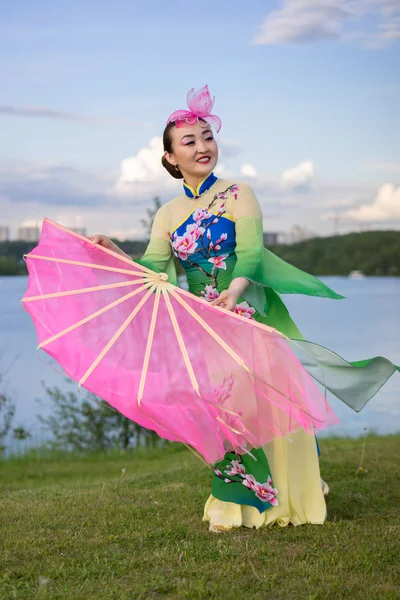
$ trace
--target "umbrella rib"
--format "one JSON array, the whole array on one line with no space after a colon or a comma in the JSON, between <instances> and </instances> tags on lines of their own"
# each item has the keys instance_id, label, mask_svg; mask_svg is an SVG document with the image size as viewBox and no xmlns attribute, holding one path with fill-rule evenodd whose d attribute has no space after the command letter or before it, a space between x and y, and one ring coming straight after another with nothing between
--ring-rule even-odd
<instances>
[{"instance_id":1,"label":"umbrella rib","mask_svg":"<svg viewBox=\"0 0 400 600\"><path fill-rule=\"evenodd\" d=\"M87 370L78 383L79 386L84 385L83 384L88 378L114 344L137 314L156 288L157 284L154 284L147 292L124 322L119 328L112 338L106 345L98 356Z\"/></svg>"},{"instance_id":2,"label":"umbrella rib","mask_svg":"<svg viewBox=\"0 0 400 600\"><path fill-rule=\"evenodd\" d=\"M175 291L172 286L168 286L168 289L171 294L189 313L216 341L232 358L246 370L250 373L253 371L249 368L246 364L229 346L216 332L214 332L210 326L190 307L186 301L179 297L179 296Z\"/></svg>"},{"instance_id":3,"label":"umbrella rib","mask_svg":"<svg viewBox=\"0 0 400 600\"><path fill-rule=\"evenodd\" d=\"M43 347L52 342L81 326L100 315L132 297L145 290L149 288L145 284L136 290L127 294L121 298L109 304L81 320L41 343L39 344L38 349Z\"/></svg>"},{"instance_id":4,"label":"umbrella rib","mask_svg":"<svg viewBox=\"0 0 400 600\"><path fill-rule=\"evenodd\" d=\"M285 339L290 339L286 335L272 327L260 322L256 321L253 319L251 320L248 318L233 312L227 310L219 306L217 307L212 307L216 310L223 311L228 314L230 318L233 318L248 324L251 322L251 326L262 329L263 331L267 331L274 334L279 336ZM204 298L199 297L183 289L175 287L176 291L182 296L186 296L192 300L196 302L200 303L204 305Z\"/></svg>"},{"instance_id":5,"label":"umbrella rib","mask_svg":"<svg viewBox=\"0 0 400 600\"><path fill-rule=\"evenodd\" d=\"M158 312L160 297L160 285L157 285L156 291L152 314L148 336L145 353L140 381L139 386L137 398L139 407L140 406L145 384L148 368L150 356L154 335L156 321Z\"/></svg>"},{"instance_id":6,"label":"umbrella rib","mask_svg":"<svg viewBox=\"0 0 400 600\"><path fill-rule=\"evenodd\" d=\"M130 281L116 283L98 286L78 289L74 290L67 291L47 294L25 298L22 299L22 302L29 302L39 300L62 297L84 293L116 288L139 284L144 282L140 280L134 280Z\"/></svg>"},{"instance_id":7,"label":"umbrella rib","mask_svg":"<svg viewBox=\"0 0 400 600\"><path fill-rule=\"evenodd\" d=\"M183 357L193 387L195 391L199 394L199 387L188 353L184 343L183 337L177 321L176 316L171 303L168 293L164 293L164 297L171 320L174 329Z\"/></svg>"},{"instance_id":8,"label":"umbrella rib","mask_svg":"<svg viewBox=\"0 0 400 600\"><path fill-rule=\"evenodd\" d=\"M114 257L121 261L126 262L128 265L132 262L141 269L145 272L152 273L151 269L138 264L130 259L94 242L88 238L76 232L72 231L56 222L53 221L45 217L44 221L61 230L67 233L72 236L76 237L83 240L86 244L90 244L94 246L98 249L109 254Z\"/></svg>"},{"instance_id":9,"label":"umbrella rib","mask_svg":"<svg viewBox=\"0 0 400 600\"><path fill-rule=\"evenodd\" d=\"M47 257L34 254L30 253L26 258L32 259L30 258L41 260L60 263L69 264L76 266L80 266L97 269L131 275L138 275L143 277L143 272L133 271L134 270L123 269L111 267L104 265L100 265L93 263L87 263L79 261L76 261L54 257Z\"/></svg>"}]
</instances>

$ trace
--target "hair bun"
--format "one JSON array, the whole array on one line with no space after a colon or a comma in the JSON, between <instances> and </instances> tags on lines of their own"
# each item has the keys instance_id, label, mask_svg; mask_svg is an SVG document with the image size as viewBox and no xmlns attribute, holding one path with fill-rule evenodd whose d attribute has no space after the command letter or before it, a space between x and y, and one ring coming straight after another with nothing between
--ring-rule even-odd
<instances>
[{"instance_id":1,"label":"hair bun","mask_svg":"<svg viewBox=\"0 0 400 600\"><path fill-rule=\"evenodd\" d=\"M177 170L175 166L170 163L165 157L166 156L162 156L161 161L163 167L167 170L170 175L176 179L183 179L183 175L179 169Z\"/></svg>"}]
</instances>

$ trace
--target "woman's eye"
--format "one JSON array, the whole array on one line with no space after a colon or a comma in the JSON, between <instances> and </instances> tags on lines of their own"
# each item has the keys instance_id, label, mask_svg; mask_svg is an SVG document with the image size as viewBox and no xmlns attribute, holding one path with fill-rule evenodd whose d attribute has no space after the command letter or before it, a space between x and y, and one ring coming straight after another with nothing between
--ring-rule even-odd
<instances>
[{"instance_id":1,"label":"woman's eye","mask_svg":"<svg viewBox=\"0 0 400 600\"><path fill-rule=\"evenodd\" d=\"M192 141L188 142L186 145L185 143L186 146L191 145L195 144L194 143L194 141Z\"/></svg>"},{"instance_id":2,"label":"woman's eye","mask_svg":"<svg viewBox=\"0 0 400 600\"><path fill-rule=\"evenodd\" d=\"M209 136L211 137L207 137L206 140L207 141L212 141L214 139L213 136Z\"/></svg>"}]
</instances>

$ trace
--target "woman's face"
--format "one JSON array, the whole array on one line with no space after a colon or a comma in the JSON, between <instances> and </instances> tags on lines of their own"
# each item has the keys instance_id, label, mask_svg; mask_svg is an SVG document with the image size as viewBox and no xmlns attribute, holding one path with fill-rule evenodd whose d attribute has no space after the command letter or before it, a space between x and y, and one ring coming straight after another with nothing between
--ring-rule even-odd
<instances>
[{"instance_id":1,"label":"woman's face","mask_svg":"<svg viewBox=\"0 0 400 600\"><path fill-rule=\"evenodd\" d=\"M171 129L172 145L172 153L165 152L166 159L173 165L178 165L181 172L186 180L196 178L200 180L204 179L215 168L218 158L218 147L211 129L209 126L203 127L197 123L193 125L186 124L180 127L174 127Z\"/></svg>"}]
</instances>

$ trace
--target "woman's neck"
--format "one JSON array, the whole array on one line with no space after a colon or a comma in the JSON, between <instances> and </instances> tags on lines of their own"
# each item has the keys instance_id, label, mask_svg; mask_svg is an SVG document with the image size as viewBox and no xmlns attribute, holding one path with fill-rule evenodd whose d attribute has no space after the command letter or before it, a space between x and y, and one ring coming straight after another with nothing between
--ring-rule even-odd
<instances>
[{"instance_id":1,"label":"woman's neck","mask_svg":"<svg viewBox=\"0 0 400 600\"><path fill-rule=\"evenodd\" d=\"M207 176L199 177L192 177L188 176L184 178L184 183L193 189L196 190L200 183L204 181L208 178L211 173L211 172L206 175Z\"/></svg>"}]
</instances>

